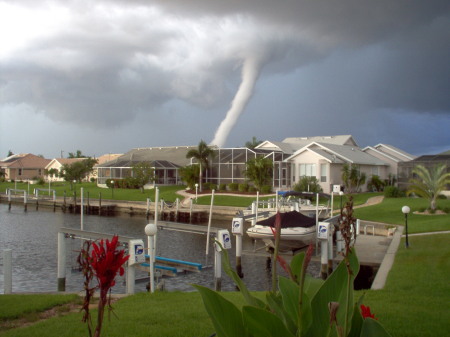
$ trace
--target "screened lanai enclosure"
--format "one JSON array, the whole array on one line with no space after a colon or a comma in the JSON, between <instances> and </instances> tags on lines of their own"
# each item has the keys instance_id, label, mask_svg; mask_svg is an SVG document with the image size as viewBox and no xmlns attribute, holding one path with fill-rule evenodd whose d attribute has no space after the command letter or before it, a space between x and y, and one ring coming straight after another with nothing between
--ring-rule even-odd
<instances>
[{"instance_id":1,"label":"screened lanai enclosure","mask_svg":"<svg viewBox=\"0 0 450 337\"><path fill-rule=\"evenodd\" d=\"M243 183L248 181L245 176L246 162L260 156L266 157L271 159L274 165L273 170L273 181L272 185L274 188L285 187L288 183L289 171L288 173L289 165L282 161L289 156L281 152L268 150L241 148L220 148L215 151L215 157L210 162L210 168L207 172L206 181L216 184Z\"/></svg>"},{"instance_id":2,"label":"screened lanai enclosure","mask_svg":"<svg viewBox=\"0 0 450 337\"><path fill-rule=\"evenodd\" d=\"M105 185L108 180L112 180L125 179L133 176L133 166L141 162L147 162L154 168L156 180L154 184L163 185L179 185L183 184L179 174L179 168L182 167L196 164L196 160L192 158L186 158L187 152L191 149L196 149L196 146L179 146L177 147L158 147L133 149L114 160L97 166L98 172L98 183L100 186ZM278 151L242 148L214 148L215 156L209 160L209 167L203 176L204 182L210 182L216 184L243 183L247 181L245 177L246 162L259 156L263 156L271 159L274 165L273 170L273 180L272 187L277 188L285 187L289 183L290 167L287 163L282 161L290 155Z\"/></svg>"},{"instance_id":3,"label":"screened lanai enclosure","mask_svg":"<svg viewBox=\"0 0 450 337\"><path fill-rule=\"evenodd\" d=\"M133 177L133 166L143 162L149 163L154 169L155 179L155 184L164 185L172 185L183 184L178 173L179 168L190 164L190 159L186 158L187 151L196 147L181 146L179 147L163 147L141 148L133 149L123 155L112 161L107 162L97 166L98 172L98 186L106 185L107 180L116 180L125 179L128 177Z\"/></svg>"}]
</instances>

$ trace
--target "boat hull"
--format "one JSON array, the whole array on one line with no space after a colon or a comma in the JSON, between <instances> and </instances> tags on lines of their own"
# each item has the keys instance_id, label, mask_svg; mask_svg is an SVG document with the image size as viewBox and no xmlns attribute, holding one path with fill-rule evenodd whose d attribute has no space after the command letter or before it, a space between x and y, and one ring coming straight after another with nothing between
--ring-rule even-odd
<instances>
[{"instance_id":1,"label":"boat hull","mask_svg":"<svg viewBox=\"0 0 450 337\"><path fill-rule=\"evenodd\" d=\"M280 236L279 250L284 251L290 251L300 249L314 242L316 237L316 225L311 227L300 227L282 228ZM273 249L275 246L275 239L271 227L267 226L255 225L247 230L247 235L254 239L258 239L264 241L265 244Z\"/></svg>"}]
</instances>

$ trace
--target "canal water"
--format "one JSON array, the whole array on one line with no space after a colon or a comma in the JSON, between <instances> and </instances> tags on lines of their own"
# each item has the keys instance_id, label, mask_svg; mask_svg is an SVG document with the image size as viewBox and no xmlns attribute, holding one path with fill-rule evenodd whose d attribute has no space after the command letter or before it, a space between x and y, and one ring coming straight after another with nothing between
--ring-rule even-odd
<instances>
[{"instance_id":1,"label":"canal water","mask_svg":"<svg viewBox=\"0 0 450 337\"><path fill-rule=\"evenodd\" d=\"M0 204L0 293L3 293L3 249L12 249L13 279L13 292L51 292L57 290L57 234L62 226L80 230L80 215L44 210L36 211L30 208L26 213L22 207L15 205L9 210L7 204ZM159 230L157 236L157 255L169 258L177 259L199 263L209 266L199 273L190 273L164 278L165 289L169 291L193 291L192 283L214 288L214 271L212 266L214 259L213 240L210 240L209 254L207 259L205 254L206 235L195 234L166 230ZM104 217L93 215L84 215L84 230L121 235L142 239L147 242L144 229L148 221L142 217L119 216L111 217ZM244 281L250 290L270 290L271 273L267 266L267 257L245 255L242 259L242 265L244 276ZM77 239L66 239L67 250L66 291L71 292L82 291L83 279L81 274L78 270L76 261L82 242ZM145 280L136 283L135 291L146 291L146 286L148 282L147 273L143 271L136 271L136 278ZM228 276L222 272L222 290L227 291L235 290L234 284ZM125 293L124 276L117 280L113 293ZM214 221L212 226L231 230L231 221ZM244 235L243 244L243 250L253 250L253 242L249 237ZM235 266L235 243L233 235L233 248L228 251L232 266ZM312 273L318 274L318 267L312 266Z\"/></svg>"}]
</instances>

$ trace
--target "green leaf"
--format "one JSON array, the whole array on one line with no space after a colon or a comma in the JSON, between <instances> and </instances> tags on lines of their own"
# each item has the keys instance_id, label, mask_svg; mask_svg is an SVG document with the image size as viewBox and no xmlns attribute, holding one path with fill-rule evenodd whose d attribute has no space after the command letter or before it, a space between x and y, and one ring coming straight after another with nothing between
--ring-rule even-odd
<instances>
[{"instance_id":1,"label":"green leaf","mask_svg":"<svg viewBox=\"0 0 450 337\"><path fill-rule=\"evenodd\" d=\"M351 325L351 329L349 333L348 337L359 337L362 327L363 323L363 319L360 308L364 295L362 295L358 301L354 306L352 321Z\"/></svg>"},{"instance_id":2,"label":"green leaf","mask_svg":"<svg viewBox=\"0 0 450 337\"><path fill-rule=\"evenodd\" d=\"M258 308L247 306L243 306L243 319L248 332L248 336L261 337L295 337L295 335L290 332L283 323L281 319L268 311ZM241 336L240 334L235 336Z\"/></svg>"},{"instance_id":3,"label":"green leaf","mask_svg":"<svg viewBox=\"0 0 450 337\"><path fill-rule=\"evenodd\" d=\"M291 333L295 334L297 331L297 323L291 319L290 315L286 311L283 305L282 297L279 293L267 292L266 295L266 299L269 306L270 311L272 312L280 318Z\"/></svg>"},{"instance_id":4,"label":"green leaf","mask_svg":"<svg viewBox=\"0 0 450 337\"><path fill-rule=\"evenodd\" d=\"M324 280L312 277L313 276L306 274L308 275L305 275L304 287L304 291L308 296L310 298L314 298L317 292L323 284Z\"/></svg>"},{"instance_id":5,"label":"green leaf","mask_svg":"<svg viewBox=\"0 0 450 337\"><path fill-rule=\"evenodd\" d=\"M216 239L216 243L222 248L221 252L222 256L222 267L226 274L231 278L239 289L247 303L247 304L258 307L263 308L267 307L266 303L255 297L251 295L247 288L245 284L231 266L229 259L228 253L226 249L223 249L222 245Z\"/></svg>"},{"instance_id":6,"label":"green leaf","mask_svg":"<svg viewBox=\"0 0 450 337\"><path fill-rule=\"evenodd\" d=\"M282 296L283 305L291 320L297 323L298 319L299 292L300 290L298 284L291 280L280 276L278 284L279 284L279 289Z\"/></svg>"},{"instance_id":7,"label":"green leaf","mask_svg":"<svg viewBox=\"0 0 450 337\"><path fill-rule=\"evenodd\" d=\"M391 337L391 336L378 321L371 318L368 318L364 319L361 331L360 337Z\"/></svg>"},{"instance_id":8,"label":"green leaf","mask_svg":"<svg viewBox=\"0 0 450 337\"><path fill-rule=\"evenodd\" d=\"M197 285L193 285L201 294L205 307L211 319L216 330L217 336L224 337L247 336L245 330L240 310L231 302L222 297L220 294L208 288Z\"/></svg>"},{"instance_id":9,"label":"green leaf","mask_svg":"<svg viewBox=\"0 0 450 337\"><path fill-rule=\"evenodd\" d=\"M305 257L305 253L304 251L295 255L292 259L290 265L291 271L295 278L295 281L298 283L301 277L302 272L303 268L303 265Z\"/></svg>"},{"instance_id":10,"label":"green leaf","mask_svg":"<svg viewBox=\"0 0 450 337\"><path fill-rule=\"evenodd\" d=\"M356 256L353 252L349 254L349 263L353 274L349 276L345 262L346 261L342 261L328 279L324 281L324 282L316 294L311 300L312 313L313 317L313 322L308 335L321 337L322 336L326 336L330 330L330 319L328 305L329 302L339 302L340 306L337 312L337 317L338 325L343 327L344 325L347 303L352 303L349 307L348 320L348 328L350 325L353 314L353 281L359 271L359 263ZM347 289L350 292L347 294Z\"/></svg>"},{"instance_id":11,"label":"green leaf","mask_svg":"<svg viewBox=\"0 0 450 337\"><path fill-rule=\"evenodd\" d=\"M303 295L302 304L302 308L301 319L299 328L300 332L300 336L304 336L306 331L310 328L313 321L311 302L311 301L307 294L305 292Z\"/></svg>"}]
</instances>

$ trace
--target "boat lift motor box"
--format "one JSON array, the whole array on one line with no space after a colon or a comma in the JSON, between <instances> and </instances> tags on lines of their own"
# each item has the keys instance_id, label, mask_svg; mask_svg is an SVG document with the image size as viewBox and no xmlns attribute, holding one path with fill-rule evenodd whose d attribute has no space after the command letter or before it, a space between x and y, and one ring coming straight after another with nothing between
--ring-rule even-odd
<instances>
[{"instance_id":1,"label":"boat lift motor box","mask_svg":"<svg viewBox=\"0 0 450 337\"><path fill-rule=\"evenodd\" d=\"M239 218L235 217L237 218L233 218L232 223L232 234L236 234L243 235L244 224L244 220L243 218Z\"/></svg>"},{"instance_id":2,"label":"boat lift motor box","mask_svg":"<svg viewBox=\"0 0 450 337\"><path fill-rule=\"evenodd\" d=\"M330 223L324 222L319 222L318 225L317 233L317 237L318 239L327 240L329 235L330 229Z\"/></svg>"},{"instance_id":3,"label":"boat lift motor box","mask_svg":"<svg viewBox=\"0 0 450 337\"><path fill-rule=\"evenodd\" d=\"M230 234L228 230L224 229L225 230L219 230L217 233L217 239L220 243L224 249L232 249L231 240Z\"/></svg>"},{"instance_id":4,"label":"boat lift motor box","mask_svg":"<svg viewBox=\"0 0 450 337\"><path fill-rule=\"evenodd\" d=\"M129 260L129 264L132 265L145 262L144 245L144 244L143 240L138 239L134 239L129 241L129 256L130 254Z\"/></svg>"},{"instance_id":5,"label":"boat lift motor box","mask_svg":"<svg viewBox=\"0 0 450 337\"><path fill-rule=\"evenodd\" d=\"M341 186L339 185L333 185L333 193L337 193L341 192Z\"/></svg>"}]
</instances>

